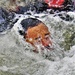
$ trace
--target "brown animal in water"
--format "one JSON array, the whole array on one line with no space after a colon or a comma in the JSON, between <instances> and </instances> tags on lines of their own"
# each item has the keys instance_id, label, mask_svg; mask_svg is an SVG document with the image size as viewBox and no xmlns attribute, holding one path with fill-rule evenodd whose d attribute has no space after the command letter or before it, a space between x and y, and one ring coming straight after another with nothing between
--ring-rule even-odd
<instances>
[{"instance_id":1,"label":"brown animal in water","mask_svg":"<svg viewBox=\"0 0 75 75\"><path fill-rule=\"evenodd\" d=\"M28 19L23 19L21 22L21 24L24 30L24 32L20 31L18 31L22 34L23 34L25 40L33 46L35 47L36 51L38 51L37 48L38 50L38 46L43 50L45 48L49 50L51 49L52 43L51 39L50 38L50 33L47 26L41 21L37 19L33 18L26 18Z\"/></svg>"}]
</instances>

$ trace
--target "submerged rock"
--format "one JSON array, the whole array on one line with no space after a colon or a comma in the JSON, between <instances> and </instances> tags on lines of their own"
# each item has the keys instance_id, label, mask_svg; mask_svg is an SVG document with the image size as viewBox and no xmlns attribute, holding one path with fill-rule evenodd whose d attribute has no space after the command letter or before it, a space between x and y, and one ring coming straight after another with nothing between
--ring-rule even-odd
<instances>
[{"instance_id":1,"label":"submerged rock","mask_svg":"<svg viewBox=\"0 0 75 75\"><path fill-rule=\"evenodd\" d=\"M14 18L14 14L7 12L5 9L1 8L0 8L0 32L4 32L4 31L12 28L13 26L12 19Z\"/></svg>"},{"instance_id":2,"label":"submerged rock","mask_svg":"<svg viewBox=\"0 0 75 75\"><path fill-rule=\"evenodd\" d=\"M64 43L63 41L64 47L65 50L70 50L70 47L74 45L75 45L75 26L72 25L68 27L63 34L64 38Z\"/></svg>"}]
</instances>

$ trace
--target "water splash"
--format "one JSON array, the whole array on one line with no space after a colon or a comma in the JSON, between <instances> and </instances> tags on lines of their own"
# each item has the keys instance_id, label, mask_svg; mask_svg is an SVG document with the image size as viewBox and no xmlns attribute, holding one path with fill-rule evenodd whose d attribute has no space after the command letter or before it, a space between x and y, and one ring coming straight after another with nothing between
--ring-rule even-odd
<instances>
[{"instance_id":1,"label":"water splash","mask_svg":"<svg viewBox=\"0 0 75 75\"><path fill-rule=\"evenodd\" d=\"M75 25L74 24L74 22L75 18L73 21L69 22L67 22L59 18L58 16L54 17L53 15L45 14L37 18L39 19L43 22L48 26L49 30L51 33L51 37L53 44L53 48L55 49L50 51L46 49L45 49L42 55L40 55L36 53L33 52L33 47L28 43L24 41L22 36L19 35L18 30L19 29L21 29L20 25L20 21L24 18L28 17L32 17L29 15L15 15L17 16L15 17L20 19L15 24L12 30L10 30L7 34L2 36L1 34L0 36L0 67L1 65L0 70L5 71L21 74L26 75L40 75L38 74L43 75L75 75L75 67L74 63L75 63L74 57L75 59L75 54L73 53L75 50L74 45L71 49L71 52L65 52L63 48L63 47L60 46L61 42L64 41L64 37L62 36L67 27L71 24ZM41 49L38 45L39 50ZM14 65L18 65L17 66L16 68ZM38 16L40 15L39 13ZM15 67L11 67L13 66L14 66ZM34 15L33 17L35 17Z\"/></svg>"}]
</instances>

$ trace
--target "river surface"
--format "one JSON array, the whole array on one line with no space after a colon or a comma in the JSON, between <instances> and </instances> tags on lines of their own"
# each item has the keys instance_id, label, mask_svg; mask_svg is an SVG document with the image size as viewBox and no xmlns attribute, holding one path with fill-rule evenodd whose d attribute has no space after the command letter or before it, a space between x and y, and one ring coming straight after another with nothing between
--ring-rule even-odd
<instances>
[{"instance_id":1,"label":"river surface","mask_svg":"<svg viewBox=\"0 0 75 75\"><path fill-rule=\"evenodd\" d=\"M40 55L40 54L32 52L33 48L30 44L29 44L23 40L22 36L20 36L17 32L16 26L17 24L18 25L19 21L15 25L14 23L14 27L10 30L9 30L6 32L2 34L0 34L0 75L75 75L75 45L71 46L70 49L71 50L65 51L63 46L60 45L64 39L63 33L68 29L66 28L73 28L70 26L73 26L75 31L75 15L74 13L70 13L70 16L74 18L72 21L66 21L61 19L60 17L51 15L49 14L45 14L41 13L39 14L32 14L32 16L27 16L29 17L33 17L38 15L40 20L46 24L49 29L49 30L51 33L51 37L53 44L54 50L45 53ZM21 16L20 19L28 15L19 15ZM18 14L17 17L18 19Z\"/></svg>"}]
</instances>

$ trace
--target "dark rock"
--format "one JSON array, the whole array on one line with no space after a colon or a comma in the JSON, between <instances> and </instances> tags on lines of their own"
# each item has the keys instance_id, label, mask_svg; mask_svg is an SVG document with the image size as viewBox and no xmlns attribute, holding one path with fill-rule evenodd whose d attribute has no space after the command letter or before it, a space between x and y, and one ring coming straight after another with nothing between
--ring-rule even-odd
<instances>
[{"instance_id":1,"label":"dark rock","mask_svg":"<svg viewBox=\"0 0 75 75\"><path fill-rule=\"evenodd\" d=\"M10 24L11 20L14 18L14 14L12 13L7 12L5 9L1 8L0 9L0 32L2 32L6 30L11 29L13 26L13 24Z\"/></svg>"}]
</instances>

